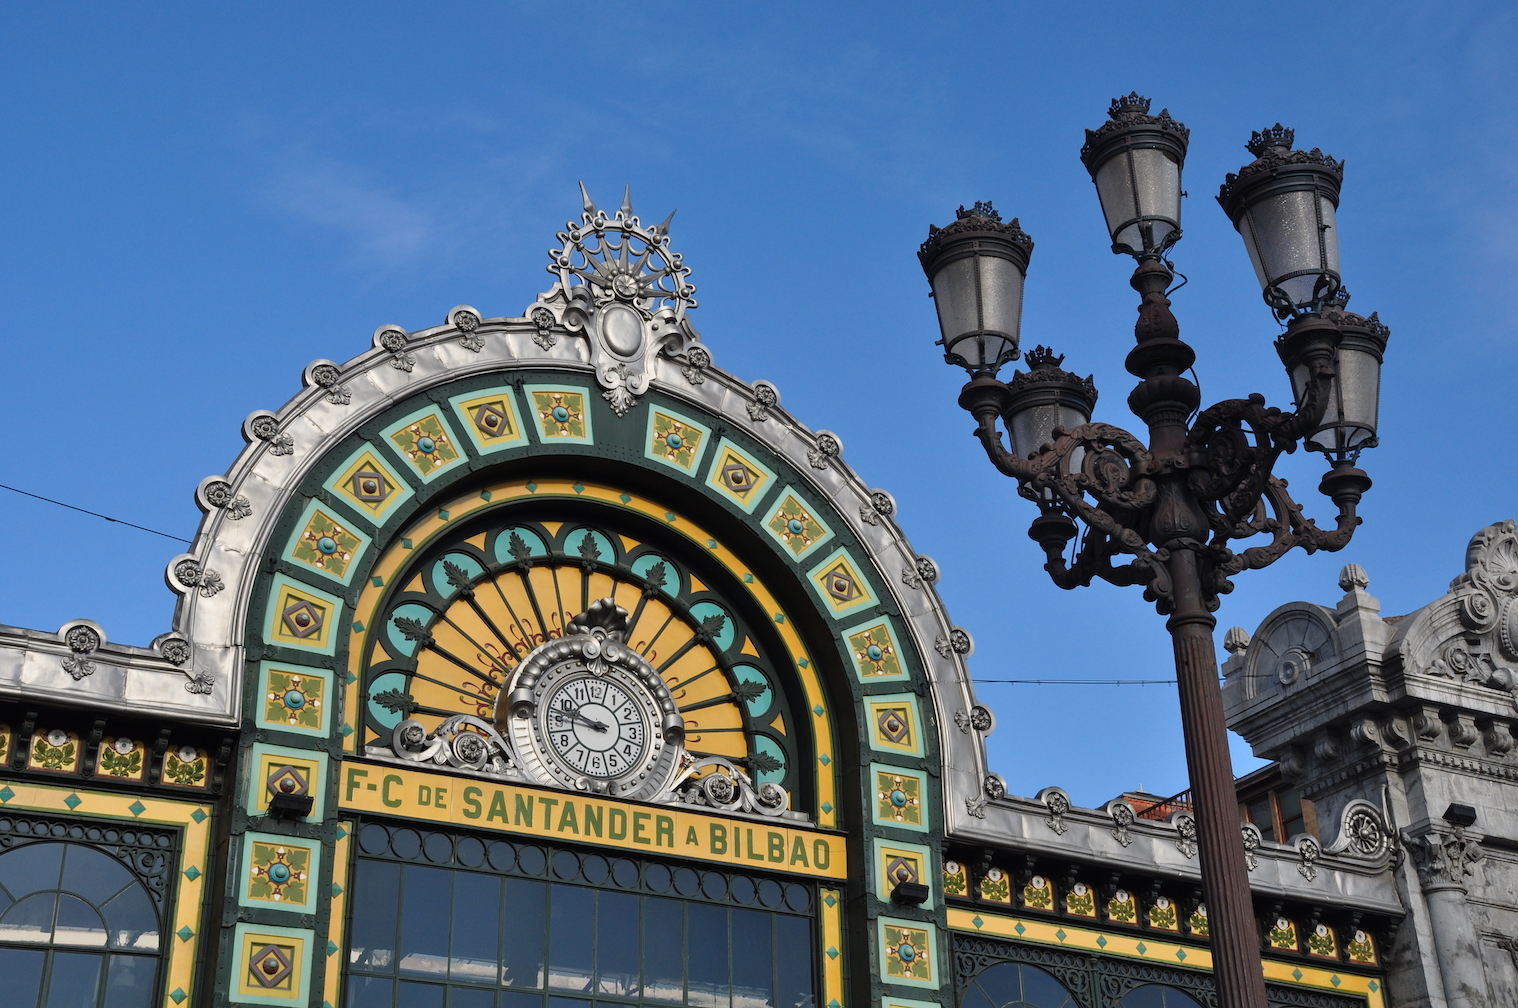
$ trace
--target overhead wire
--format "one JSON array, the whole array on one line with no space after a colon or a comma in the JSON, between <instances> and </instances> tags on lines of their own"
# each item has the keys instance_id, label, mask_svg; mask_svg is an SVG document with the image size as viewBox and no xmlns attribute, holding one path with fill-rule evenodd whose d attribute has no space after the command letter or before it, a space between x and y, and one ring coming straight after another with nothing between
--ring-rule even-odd
<instances>
[{"instance_id":1,"label":"overhead wire","mask_svg":"<svg viewBox=\"0 0 1518 1008\"><path fill-rule=\"evenodd\" d=\"M109 522L123 525L180 542L193 545L192 541L187 539L121 519L80 507L4 484L0 484L0 488L75 511L97 517Z\"/></svg>"}]
</instances>

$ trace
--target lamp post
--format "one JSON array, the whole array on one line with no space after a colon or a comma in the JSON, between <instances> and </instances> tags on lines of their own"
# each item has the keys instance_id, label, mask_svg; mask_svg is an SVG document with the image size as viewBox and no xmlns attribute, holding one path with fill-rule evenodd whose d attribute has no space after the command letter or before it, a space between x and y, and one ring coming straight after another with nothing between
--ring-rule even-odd
<instances>
[{"instance_id":1,"label":"lamp post","mask_svg":"<svg viewBox=\"0 0 1518 1008\"><path fill-rule=\"evenodd\" d=\"M1039 508L1028 533L1047 553L1045 569L1060 588L1087 586L1097 577L1118 585L1142 585L1172 634L1187 761L1195 807L1216 982L1223 1008L1266 1008L1259 940L1245 863L1214 645L1215 611L1232 574L1268 565L1293 548L1334 551L1345 547L1359 521L1355 508L1372 481L1356 466L1361 450L1374 446L1380 367L1389 331L1378 319L1349 313L1340 280L1335 216L1344 165L1317 151L1293 150L1293 132L1279 126L1254 135L1248 147L1257 160L1228 176L1218 198L1248 248L1266 303L1285 329L1274 344L1291 380L1295 411L1268 408L1259 394L1201 409L1198 388L1183 376L1196 355L1182 340L1167 296L1175 273L1165 254L1181 237L1181 174L1190 132L1167 112L1149 116L1150 102L1135 93L1112 101L1109 120L1088 136L1080 155L1096 186L1114 251L1137 260L1130 283L1142 297L1126 369L1140 380L1127 403L1149 428L1148 444L1116 426L1089 422L1097 394L1090 381L1060 369L1063 359L1041 346L1027 356L1028 369L1005 384L995 376L1002 363L1017 359L1022 287L1033 244L1015 220L1004 224L989 203L978 203L945 229L933 227L918 253L937 302L946 362L964 367L972 376L959 396L993 465ZM1300 444L1325 454L1330 465L1318 488L1339 508L1334 529L1318 529L1272 473L1277 458ZM1265 535L1270 542L1234 551L1229 542ZM1011 435L1011 450L1003 447L998 419ZM1080 535L1075 557L1067 562L1066 545Z\"/></svg>"}]
</instances>

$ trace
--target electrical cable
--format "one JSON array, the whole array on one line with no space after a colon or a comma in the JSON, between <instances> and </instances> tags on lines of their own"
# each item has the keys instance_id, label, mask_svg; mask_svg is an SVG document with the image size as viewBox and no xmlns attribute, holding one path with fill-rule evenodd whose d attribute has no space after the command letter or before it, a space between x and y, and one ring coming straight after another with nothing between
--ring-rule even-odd
<instances>
[{"instance_id":1,"label":"electrical cable","mask_svg":"<svg viewBox=\"0 0 1518 1008\"><path fill-rule=\"evenodd\" d=\"M972 682L979 683L1058 685L1130 685L1177 684L1177 679L1158 680L1132 679L996 679L973 678Z\"/></svg>"},{"instance_id":2,"label":"electrical cable","mask_svg":"<svg viewBox=\"0 0 1518 1008\"><path fill-rule=\"evenodd\" d=\"M120 519L109 516L60 501L6 485L0 483L0 488L75 511L97 517L109 522L120 524L177 541L193 545L191 540L186 539Z\"/></svg>"}]
</instances>

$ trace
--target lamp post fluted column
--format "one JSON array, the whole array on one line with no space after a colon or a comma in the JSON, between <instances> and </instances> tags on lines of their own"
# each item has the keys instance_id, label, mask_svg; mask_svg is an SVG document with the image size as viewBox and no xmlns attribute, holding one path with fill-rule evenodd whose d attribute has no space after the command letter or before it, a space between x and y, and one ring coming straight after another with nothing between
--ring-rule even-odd
<instances>
[{"instance_id":1,"label":"lamp post fluted column","mask_svg":"<svg viewBox=\"0 0 1518 1008\"><path fill-rule=\"evenodd\" d=\"M1098 188L1114 251L1136 258L1131 284L1142 298L1126 369L1140 380L1127 403L1148 428L1148 443L1113 425L1090 422L1097 393L1091 381L1061 370L1063 358L1039 346L1009 384L995 377L1003 363L1017 359L1022 287L1033 244L1015 220L1004 224L989 203L978 203L945 229L934 228L918 253L936 298L946 360L972 374L959 397L990 460L1040 510L1027 533L1046 551L1045 569L1062 589L1088 585L1097 577L1117 585L1142 585L1171 632L1217 989L1221 1008L1266 1008L1259 933L1249 885L1213 638L1220 595L1231 590L1230 575L1269 565L1292 549L1335 551L1346 546L1360 520L1355 510L1371 479L1356 466L1361 450L1375 445L1380 365L1390 331L1376 317L1350 313L1340 284L1335 216L1343 165L1318 151L1292 150L1293 132L1279 125L1255 134L1248 145L1257 160L1229 177L1218 199L1247 244L1267 304L1286 328L1274 345L1292 383L1295 411L1268 408L1258 393L1199 410L1200 390L1184 376L1196 353L1182 340L1167 296L1175 276L1165 252L1180 239L1180 173L1190 133L1167 112L1149 116L1149 101L1134 94L1113 101L1109 122L1089 134L1081 156ZM1318 528L1272 472L1278 457L1301 444L1325 454L1331 466L1317 488L1339 508L1333 529ZM1269 542L1234 551L1229 542L1266 535ZM1079 536L1077 555L1067 559L1067 545ZM1012 438L1005 448L999 422Z\"/></svg>"}]
</instances>

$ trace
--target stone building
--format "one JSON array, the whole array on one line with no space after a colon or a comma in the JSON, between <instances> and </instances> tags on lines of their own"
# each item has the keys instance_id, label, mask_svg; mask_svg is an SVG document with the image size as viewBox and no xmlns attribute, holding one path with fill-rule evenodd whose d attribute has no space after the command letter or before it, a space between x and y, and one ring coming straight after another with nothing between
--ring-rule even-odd
<instances>
[{"instance_id":1,"label":"stone building","mask_svg":"<svg viewBox=\"0 0 1518 1008\"><path fill-rule=\"evenodd\" d=\"M906 541L892 498L849 468L840 437L790 415L775 386L726 374L690 322L695 290L663 224L644 225L627 202L610 215L588 199L549 259L550 289L504 317L461 305L421 332L387 325L349 362L312 361L288 404L247 416L240 455L193 489L204 516L191 549L165 566L178 602L170 629L144 647L119 644L86 618L49 632L0 626L0 1001L23 1008L193 1008L234 1005L328 1008L937 1008L1177 1008L1215 1004L1193 819L1183 796L1124 795L1097 809L1076 808L1057 786L1019 798L987 767L984 743L996 720L969 685L970 634L952 623L935 590L940 570ZM1507 806L1514 570L1512 524L1482 533L1454 593L1402 621L1383 621L1353 568L1340 607L1285 606L1254 637L1232 633L1227 692L1236 729L1279 764L1240 783L1264 969L1274 1003L1332 1008L1518 1004L1507 949L1514 831Z\"/></svg>"}]
</instances>

